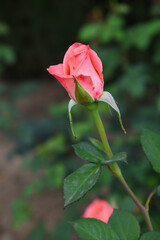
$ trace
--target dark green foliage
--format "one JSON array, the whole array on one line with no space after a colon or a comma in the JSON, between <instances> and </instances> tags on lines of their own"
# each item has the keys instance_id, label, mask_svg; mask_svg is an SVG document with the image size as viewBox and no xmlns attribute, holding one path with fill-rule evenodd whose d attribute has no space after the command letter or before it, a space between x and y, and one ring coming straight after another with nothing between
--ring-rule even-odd
<instances>
[{"instance_id":1,"label":"dark green foliage","mask_svg":"<svg viewBox=\"0 0 160 240\"><path fill-rule=\"evenodd\" d=\"M51 232L51 236L52 238L50 239L59 240L69 240L71 237L72 232L72 228L68 222L64 221L66 222L59 222L57 223L55 228L53 232L52 234Z\"/></svg>"},{"instance_id":2,"label":"dark green foliage","mask_svg":"<svg viewBox=\"0 0 160 240\"><path fill-rule=\"evenodd\" d=\"M141 139L141 141L143 149L152 165L153 169L157 172L160 173L160 135L149 130L145 129L143 132Z\"/></svg>"},{"instance_id":3,"label":"dark green foliage","mask_svg":"<svg viewBox=\"0 0 160 240\"><path fill-rule=\"evenodd\" d=\"M0 77L7 66L14 64L16 60L15 51L14 53L14 48L9 44L5 43L5 39L10 36L10 30L8 25L3 22L0 21Z\"/></svg>"},{"instance_id":4,"label":"dark green foliage","mask_svg":"<svg viewBox=\"0 0 160 240\"><path fill-rule=\"evenodd\" d=\"M75 144L73 145L75 152L79 157L85 160L89 161L93 163L99 163L103 165L121 161L126 162L127 162L127 157L126 153L119 153L114 155L112 159L106 159L107 157L95 147L88 142L81 142L77 144ZM98 148L100 148L101 147L100 142L94 140L94 144L96 147L98 143ZM103 147L102 150L104 151ZM93 140L92 141L93 143Z\"/></svg>"},{"instance_id":5,"label":"dark green foliage","mask_svg":"<svg viewBox=\"0 0 160 240\"><path fill-rule=\"evenodd\" d=\"M39 194L43 192L45 185L44 186L44 181L41 179L37 179L34 181L24 189L23 193L23 197L26 199L33 195L38 193Z\"/></svg>"},{"instance_id":6,"label":"dark green foliage","mask_svg":"<svg viewBox=\"0 0 160 240\"><path fill-rule=\"evenodd\" d=\"M83 159L88 161L98 163L99 161L99 163L105 160L105 158L103 154L96 148L88 142L80 142L80 143L73 145L75 152L79 157Z\"/></svg>"},{"instance_id":7,"label":"dark green foliage","mask_svg":"<svg viewBox=\"0 0 160 240\"><path fill-rule=\"evenodd\" d=\"M23 222L29 219L32 215L31 207L25 200L21 199L13 202L12 201L13 217L13 224L15 228L19 228L21 226L22 222Z\"/></svg>"},{"instance_id":8,"label":"dark green foliage","mask_svg":"<svg viewBox=\"0 0 160 240\"><path fill-rule=\"evenodd\" d=\"M82 219L75 221L71 223L78 234L82 239L89 240L119 240L119 238L113 230L105 223L101 221L96 219L82 218Z\"/></svg>"},{"instance_id":9,"label":"dark green foliage","mask_svg":"<svg viewBox=\"0 0 160 240\"><path fill-rule=\"evenodd\" d=\"M46 186L50 189L57 188L61 188L62 186L65 174L65 167L64 165L59 163L58 165L58 163L56 164L55 165L51 167L46 169L45 174L45 178Z\"/></svg>"},{"instance_id":10,"label":"dark green foliage","mask_svg":"<svg viewBox=\"0 0 160 240\"><path fill-rule=\"evenodd\" d=\"M120 161L127 163L127 156L125 152L120 152L122 153L118 153L114 155L112 159L103 161L102 164L111 164L117 162L122 162Z\"/></svg>"},{"instance_id":11,"label":"dark green foliage","mask_svg":"<svg viewBox=\"0 0 160 240\"><path fill-rule=\"evenodd\" d=\"M94 138L89 138L89 139L93 146L94 146L99 150L105 152L103 144L98 140Z\"/></svg>"},{"instance_id":12,"label":"dark green foliage","mask_svg":"<svg viewBox=\"0 0 160 240\"><path fill-rule=\"evenodd\" d=\"M159 240L160 238L160 233L156 232L148 232L150 233L146 233L139 239L142 240Z\"/></svg>"},{"instance_id":13,"label":"dark green foliage","mask_svg":"<svg viewBox=\"0 0 160 240\"><path fill-rule=\"evenodd\" d=\"M17 115L17 113L13 106L10 102L9 102L4 101L0 103L0 129L7 130L11 128L13 124L16 119Z\"/></svg>"},{"instance_id":14,"label":"dark green foliage","mask_svg":"<svg viewBox=\"0 0 160 240\"><path fill-rule=\"evenodd\" d=\"M121 201L120 199L119 205L119 209L127 211L133 213L135 208L135 206L133 200L131 199L132 198L126 195L124 198L121 198L120 196Z\"/></svg>"},{"instance_id":15,"label":"dark green foliage","mask_svg":"<svg viewBox=\"0 0 160 240\"><path fill-rule=\"evenodd\" d=\"M136 65L132 65L126 66L124 75L120 78L121 84L121 89L127 92L130 92L131 96L132 96L138 99L144 97L146 90L146 85L149 81L150 80L149 71L149 66L145 65L141 63L137 63Z\"/></svg>"},{"instance_id":16,"label":"dark green foliage","mask_svg":"<svg viewBox=\"0 0 160 240\"><path fill-rule=\"evenodd\" d=\"M73 203L81 198L90 190L91 190L96 183L99 177L101 172L101 168L100 165L92 164L87 164L85 165L84 165L80 168L65 178L64 183L64 194L65 202L64 207L65 207Z\"/></svg>"},{"instance_id":17,"label":"dark green foliage","mask_svg":"<svg viewBox=\"0 0 160 240\"><path fill-rule=\"evenodd\" d=\"M11 92L11 97L16 98L22 97L26 97L31 94L37 90L38 90L39 86L39 83L34 80L28 80L30 81L26 81L15 85L15 86L13 85Z\"/></svg>"},{"instance_id":18,"label":"dark green foliage","mask_svg":"<svg viewBox=\"0 0 160 240\"><path fill-rule=\"evenodd\" d=\"M56 188L61 188L64 176L71 174L81 165L81 161L76 158L70 146L72 142L70 135L69 122L67 118L67 102L55 103L48 107L49 111L49 116L37 121L31 118L21 121L16 110L16 101L37 90L38 84L31 78L47 75L45 68L52 64L62 62L64 53L73 42L77 41L76 36L79 32L79 36L78 40L91 45L97 52L103 62L104 86L105 90L110 91L119 105L127 132L126 136L122 135L116 118L111 119L104 104L99 104L100 111L105 123L105 127L109 141L115 154L114 158L109 160L105 156L103 147L97 139L90 138L91 145L87 145L84 152L77 152L80 158L91 161L106 163L122 161L126 161L126 153L120 153L126 150L129 165L122 164L122 170L127 180L143 203L146 199L146 195L159 185L160 181L159 175L152 171L142 151L139 140L139 136L144 127L153 129L156 133L152 135L153 139L144 149L155 170L157 171L158 155L157 146L153 153L148 152L150 148L154 149L159 140L154 143L157 134L160 130L160 97L159 93L160 87L159 82L160 70L159 66L160 60L160 9L158 4L135 0L126 4L114 1L109 5L100 1L77 1L48 2L35 0L30 2L15 4L16 9L12 9L12 1L2 1L0 10L2 19L6 20L7 24L0 23L0 75L9 76L17 78L31 77L26 84L24 81L9 88L4 84L0 83L0 128L7 132L8 136L14 140L16 148L12 155L28 153L33 150L33 156L29 159L24 159L23 166L32 171L40 171L42 175L25 188L19 200L12 203L14 224L17 228L25 221L32 217L31 205L28 200L35 194L43 194L46 190L51 191ZM127 210L133 213L135 209L132 201L128 198L122 188L106 169L103 170L103 178L98 181L98 187L93 188L93 197L107 197L107 201L112 202L120 208ZM81 106L77 106L73 110L74 128L79 141L96 135L93 120ZM50 239L71 240L71 228L61 223L50 236L42 223L38 224L29 236L29 240L46 240ZM121 213L115 217L116 226L121 223L123 230L127 231L127 225L131 220L133 228L130 229L130 233L134 232L129 240L136 239L138 233L134 217L125 212L123 217ZM152 219L155 230L159 231L160 221L158 210L159 206L159 196L155 195L151 202ZM91 239L88 235L89 224L80 229L81 221L87 221L81 219L76 227L84 239ZM144 240L159 240L159 233L146 233L139 239ZM92 180L90 187L94 185L101 170L94 165L90 164L98 174ZM145 232L146 228L140 214L137 213L137 218L142 226L141 233ZM74 205L78 206L80 217L82 213L81 203L86 204L85 199ZM82 196L89 190L89 182L83 185ZM121 232L116 235L115 240L124 237ZM73 212L72 208L66 220L70 220ZM144 142L149 141L151 137L144 135ZM9 68L5 68L15 63L18 54L17 64ZM91 155L85 153L88 149L93 150ZM79 198L79 192L74 200ZM159 186L156 191L159 195ZM83 26L79 31L79 25ZM92 221L100 222L97 220L88 220ZM103 222L99 224L105 226ZM104 232L108 230L108 225Z\"/></svg>"},{"instance_id":19,"label":"dark green foliage","mask_svg":"<svg viewBox=\"0 0 160 240\"><path fill-rule=\"evenodd\" d=\"M131 214L127 212L120 210L114 210L114 211L109 220L109 224L111 227L119 237L120 240L138 240L140 233L140 228L137 219Z\"/></svg>"},{"instance_id":20,"label":"dark green foliage","mask_svg":"<svg viewBox=\"0 0 160 240\"><path fill-rule=\"evenodd\" d=\"M157 193L160 197L160 184L157 188Z\"/></svg>"},{"instance_id":21,"label":"dark green foliage","mask_svg":"<svg viewBox=\"0 0 160 240\"><path fill-rule=\"evenodd\" d=\"M36 226L30 233L27 239L28 240L49 240L52 238L49 238L49 235L46 229L45 228L44 224L41 222L39 222Z\"/></svg>"}]
</instances>

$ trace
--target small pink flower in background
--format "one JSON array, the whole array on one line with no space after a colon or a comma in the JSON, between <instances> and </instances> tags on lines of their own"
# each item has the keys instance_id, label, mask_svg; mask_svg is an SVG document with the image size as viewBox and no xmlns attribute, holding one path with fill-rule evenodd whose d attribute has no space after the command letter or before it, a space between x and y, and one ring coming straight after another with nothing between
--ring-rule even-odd
<instances>
[{"instance_id":1,"label":"small pink flower in background","mask_svg":"<svg viewBox=\"0 0 160 240\"><path fill-rule=\"evenodd\" d=\"M88 205L88 206L85 210L82 216L84 218L95 218L100 220L106 223L108 223L109 219L113 212L113 209L107 201L100 199L95 199L92 203Z\"/></svg>"}]
</instances>

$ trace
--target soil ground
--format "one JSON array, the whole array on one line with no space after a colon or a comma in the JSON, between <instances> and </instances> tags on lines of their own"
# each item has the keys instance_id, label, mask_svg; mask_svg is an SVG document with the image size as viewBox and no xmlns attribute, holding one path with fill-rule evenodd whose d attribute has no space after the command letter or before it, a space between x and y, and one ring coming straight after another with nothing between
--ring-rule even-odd
<instances>
[{"instance_id":1,"label":"soil ground","mask_svg":"<svg viewBox=\"0 0 160 240\"><path fill-rule=\"evenodd\" d=\"M18 155L14 156L12 160L8 160L8 154L14 147L14 142L10 139L1 131L0 134L0 240L26 240L28 234L38 220L44 220L47 229L52 229L57 220L63 218L63 197L61 191L54 190L51 192L47 192L42 195L33 196L32 200L34 207L34 218L30 220L23 224L21 228L17 230L13 229L13 225L11 211L11 205L12 201L16 199L20 196L23 189L27 184L31 182L34 177L30 171L25 171L21 169L21 165L24 156ZM18 99L16 103L16 107L18 110L22 119L29 116L33 118L37 118L39 119L47 114L46 109L49 104L63 101L65 96L67 100L67 94L63 88L55 81L50 82L48 81L43 81L39 89L28 97Z\"/></svg>"}]
</instances>

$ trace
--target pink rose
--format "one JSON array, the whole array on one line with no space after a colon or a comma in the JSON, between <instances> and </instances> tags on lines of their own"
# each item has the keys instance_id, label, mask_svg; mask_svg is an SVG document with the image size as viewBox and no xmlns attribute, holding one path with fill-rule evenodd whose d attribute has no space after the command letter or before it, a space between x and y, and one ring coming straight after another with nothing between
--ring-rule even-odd
<instances>
[{"instance_id":1,"label":"pink rose","mask_svg":"<svg viewBox=\"0 0 160 240\"><path fill-rule=\"evenodd\" d=\"M100 199L95 199L85 210L85 211L82 216L84 218L95 218L100 220L106 223L108 223L109 219L113 212L113 208L111 207L107 201Z\"/></svg>"},{"instance_id":2,"label":"pink rose","mask_svg":"<svg viewBox=\"0 0 160 240\"><path fill-rule=\"evenodd\" d=\"M47 69L49 73L55 77L62 85L66 90L71 98L75 101L77 102L75 95L75 89L76 85L75 84L74 77L76 78L79 83L87 92L91 96L93 100L98 100L102 94L103 92L103 80L102 67L102 63L97 54L91 49L89 45L85 45L80 43L73 43L75 44L71 45L65 54L63 61L63 64L53 65L51 66Z\"/></svg>"},{"instance_id":3,"label":"pink rose","mask_svg":"<svg viewBox=\"0 0 160 240\"><path fill-rule=\"evenodd\" d=\"M106 91L103 91L103 84L102 63L95 51L91 50L89 45L85 45L81 43L75 43L70 46L65 55L63 60L63 64L52 65L47 69L49 73L55 77L62 85L66 90L71 98L68 106L69 116L72 132L75 137L73 129L72 121L71 112L72 107L78 103L83 104L83 105L92 103L95 101L100 101L105 102L110 105L113 109L117 111L122 129L125 130L122 124L119 108L118 108L114 99L110 93Z\"/></svg>"}]
</instances>

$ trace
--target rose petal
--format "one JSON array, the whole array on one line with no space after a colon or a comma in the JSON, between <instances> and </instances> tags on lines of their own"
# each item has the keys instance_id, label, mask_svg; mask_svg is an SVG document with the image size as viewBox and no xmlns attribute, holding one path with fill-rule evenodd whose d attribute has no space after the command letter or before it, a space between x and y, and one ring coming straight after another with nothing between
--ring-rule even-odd
<instances>
[{"instance_id":1,"label":"rose petal","mask_svg":"<svg viewBox=\"0 0 160 240\"><path fill-rule=\"evenodd\" d=\"M57 65L53 65L51 66L47 69L49 73L55 77L62 85L66 90L71 98L75 101L76 101L75 96L75 84L74 79L72 75L65 75L63 72L63 64L59 64Z\"/></svg>"},{"instance_id":2,"label":"rose petal","mask_svg":"<svg viewBox=\"0 0 160 240\"><path fill-rule=\"evenodd\" d=\"M93 98L96 100L98 100L98 98L102 95L103 91L103 82L100 78L98 73L94 67L92 63L89 55L88 54L86 58L76 72L75 76L77 79L77 76L81 75L85 76L89 76L91 79L94 87L95 88L90 91L94 91L94 94L91 95L95 97ZM90 89L93 88L91 85Z\"/></svg>"},{"instance_id":3,"label":"rose petal","mask_svg":"<svg viewBox=\"0 0 160 240\"><path fill-rule=\"evenodd\" d=\"M87 56L87 54L84 50L82 53L81 51L81 54L74 55L68 60L68 64L70 75L72 75L76 76L78 71L80 67L83 63L85 60Z\"/></svg>"},{"instance_id":4,"label":"rose petal","mask_svg":"<svg viewBox=\"0 0 160 240\"><path fill-rule=\"evenodd\" d=\"M68 61L73 55L73 50L78 47L82 45L84 44L82 44L77 42L73 44L68 48L68 49L64 56L63 63L63 70L66 75L70 74L69 65L68 66Z\"/></svg>"},{"instance_id":5,"label":"rose petal","mask_svg":"<svg viewBox=\"0 0 160 240\"><path fill-rule=\"evenodd\" d=\"M89 53L91 61L95 69L98 73L102 82L103 82L103 73L102 75L103 68L102 63L100 59L96 53L96 52L91 49L90 49Z\"/></svg>"},{"instance_id":6,"label":"rose petal","mask_svg":"<svg viewBox=\"0 0 160 240\"><path fill-rule=\"evenodd\" d=\"M77 42L70 46L65 55L63 60L63 64L59 64L54 66L51 66L48 70L53 76L57 78L69 94L69 95L72 99L76 101L75 94L75 84L73 76L75 77L84 88L90 94L94 100L98 100L102 94L103 92L103 82L102 65L101 61L97 55L93 50L91 50L89 45L85 45Z\"/></svg>"},{"instance_id":7,"label":"rose petal","mask_svg":"<svg viewBox=\"0 0 160 240\"><path fill-rule=\"evenodd\" d=\"M68 56L67 60L67 64L64 66L67 66L67 74L74 75L78 75L76 74L77 72L80 68L83 63L86 59L89 53L90 48L88 44L87 46L85 45L81 45L77 47L71 51L70 52L69 58Z\"/></svg>"},{"instance_id":8,"label":"rose petal","mask_svg":"<svg viewBox=\"0 0 160 240\"><path fill-rule=\"evenodd\" d=\"M73 54L76 55L80 54L84 52L86 52L88 55L90 48L90 46L88 45L83 45L83 44L79 46L73 50Z\"/></svg>"},{"instance_id":9,"label":"rose petal","mask_svg":"<svg viewBox=\"0 0 160 240\"><path fill-rule=\"evenodd\" d=\"M95 87L92 80L90 76L86 76L82 74L81 74L77 76L76 77L76 78L82 87L90 94L92 98L96 100L101 96L103 89L103 87L100 87L97 83L96 89Z\"/></svg>"},{"instance_id":10,"label":"rose petal","mask_svg":"<svg viewBox=\"0 0 160 240\"><path fill-rule=\"evenodd\" d=\"M95 199L86 209L83 215L82 216L82 217L87 218L95 218L100 220L106 223L108 223L108 221L113 212L113 209L107 201L100 199Z\"/></svg>"}]
</instances>

